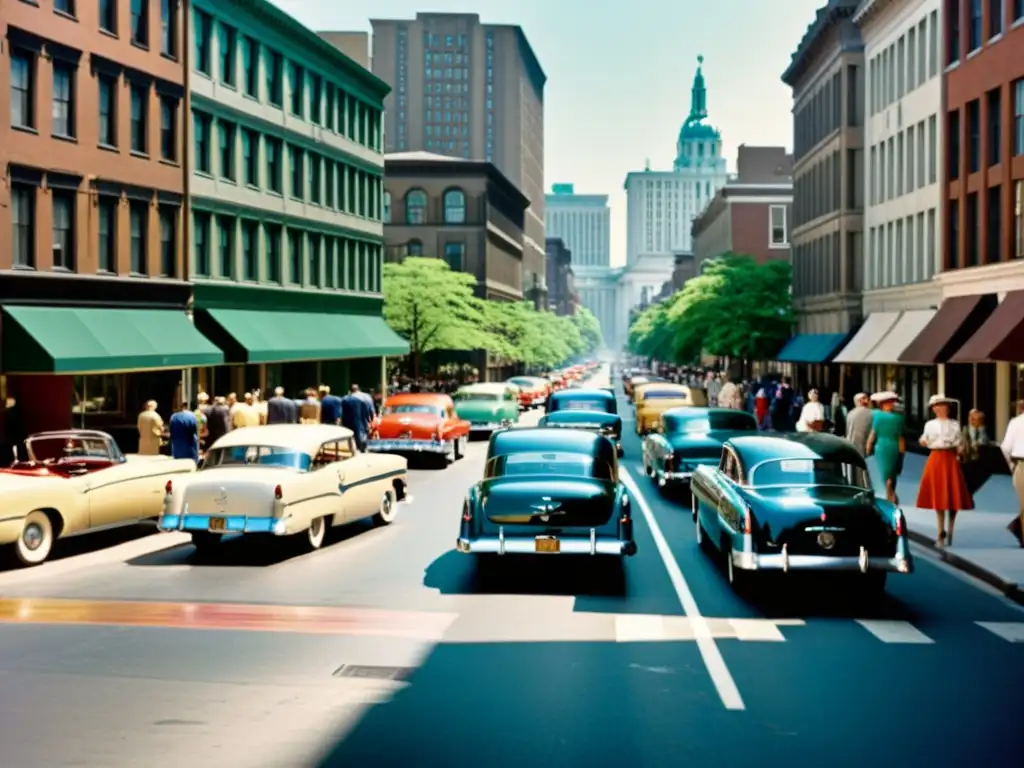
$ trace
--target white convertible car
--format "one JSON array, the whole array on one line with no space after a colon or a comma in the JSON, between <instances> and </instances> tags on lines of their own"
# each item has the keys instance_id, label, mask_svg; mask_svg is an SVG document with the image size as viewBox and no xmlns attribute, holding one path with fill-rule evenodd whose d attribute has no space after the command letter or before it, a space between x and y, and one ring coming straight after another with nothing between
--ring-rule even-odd
<instances>
[{"instance_id":1,"label":"white convertible car","mask_svg":"<svg viewBox=\"0 0 1024 768\"><path fill-rule=\"evenodd\" d=\"M208 451L197 473L182 483L167 483L163 514L158 525L164 531L189 531L198 550L217 544L225 534L260 534L284 537L303 534L312 550L321 547L328 528L372 516L377 525L387 525L394 521L398 503L406 498L408 484L407 459L395 455L357 453L351 430L331 425L271 425L235 429L215 442Z\"/></svg>"}]
</instances>

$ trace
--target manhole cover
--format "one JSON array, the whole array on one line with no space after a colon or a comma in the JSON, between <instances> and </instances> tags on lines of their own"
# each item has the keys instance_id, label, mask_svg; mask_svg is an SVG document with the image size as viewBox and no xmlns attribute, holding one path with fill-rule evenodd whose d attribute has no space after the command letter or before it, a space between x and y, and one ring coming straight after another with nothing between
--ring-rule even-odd
<instances>
[{"instance_id":1,"label":"manhole cover","mask_svg":"<svg viewBox=\"0 0 1024 768\"><path fill-rule=\"evenodd\" d=\"M346 678L356 678L401 681L408 679L414 669L410 667L376 666L368 665L342 665L333 673L333 677Z\"/></svg>"}]
</instances>

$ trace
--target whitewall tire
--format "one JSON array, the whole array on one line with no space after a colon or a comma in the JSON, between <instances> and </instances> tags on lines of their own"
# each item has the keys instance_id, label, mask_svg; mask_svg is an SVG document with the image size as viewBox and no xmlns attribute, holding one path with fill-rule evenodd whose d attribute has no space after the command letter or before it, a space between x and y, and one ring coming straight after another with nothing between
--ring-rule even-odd
<instances>
[{"instance_id":1,"label":"whitewall tire","mask_svg":"<svg viewBox=\"0 0 1024 768\"><path fill-rule=\"evenodd\" d=\"M373 521L376 526L387 526L394 522L397 512L397 504L395 500L394 490L388 489L382 496L377 514L374 516Z\"/></svg>"},{"instance_id":2,"label":"whitewall tire","mask_svg":"<svg viewBox=\"0 0 1024 768\"><path fill-rule=\"evenodd\" d=\"M23 527L18 539L14 545L14 552L20 564L28 566L38 565L44 562L49 556L52 550L54 542L54 532L52 522L47 514L39 510L34 510L26 517Z\"/></svg>"},{"instance_id":3,"label":"whitewall tire","mask_svg":"<svg viewBox=\"0 0 1024 768\"><path fill-rule=\"evenodd\" d=\"M326 518L320 517L312 521L307 531L307 538L309 547L314 550L318 549L322 546L326 536L327 525Z\"/></svg>"}]
</instances>

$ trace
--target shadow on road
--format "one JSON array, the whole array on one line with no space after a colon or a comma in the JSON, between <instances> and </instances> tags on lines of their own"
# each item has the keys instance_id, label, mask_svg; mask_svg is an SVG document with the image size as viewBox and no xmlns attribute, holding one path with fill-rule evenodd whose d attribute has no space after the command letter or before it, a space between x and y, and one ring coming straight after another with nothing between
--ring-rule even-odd
<instances>
[{"instance_id":1,"label":"shadow on road","mask_svg":"<svg viewBox=\"0 0 1024 768\"><path fill-rule=\"evenodd\" d=\"M47 562L52 562L87 554L157 534L155 523L144 523L98 532L79 535L56 541ZM19 570L23 568L10 557L5 557L0 563L0 572Z\"/></svg>"},{"instance_id":2,"label":"shadow on road","mask_svg":"<svg viewBox=\"0 0 1024 768\"><path fill-rule=\"evenodd\" d=\"M896 620L913 622L920 617L914 609L887 592L880 596L870 597L858 589L856 577L832 578L830 574L762 574L760 583L743 591L742 596L747 603L766 618L789 618L795 616L807 618L843 618Z\"/></svg>"}]
</instances>

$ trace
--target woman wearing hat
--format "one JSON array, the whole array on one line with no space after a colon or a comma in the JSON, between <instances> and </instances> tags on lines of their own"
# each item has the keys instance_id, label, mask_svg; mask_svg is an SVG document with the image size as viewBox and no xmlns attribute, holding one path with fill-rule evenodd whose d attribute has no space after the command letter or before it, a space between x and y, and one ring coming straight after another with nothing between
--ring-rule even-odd
<instances>
[{"instance_id":1,"label":"woman wearing hat","mask_svg":"<svg viewBox=\"0 0 1024 768\"><path fill-rule=\"evenodd\" d=\"M885 482L886 498L893 503L899 503L896 491L897 480L903 464L903 455L905 451L904 416L895 410L899 397L896 393L889 391L872 394L871 399L877 406L872 418L872 426L867 443L867 454L875 456L880 475Z\"/></svg>"},{"instance_id":2,"label":"woman wearing hat","mask_svg":"<svg viewBox=\"0 0 1024 768\"><path fill-rule=\"evenodd\" d=\"M958 459L958 452L962 444L963 437L959 422L950 417L950 407L955 401L938 394L931 397L929 403L936 417L925 424L920 443L924 447L929 449L930 453L921 478L916 505L920 508L934 510L937 515L937 532L936 547L943 547L952 543L955 520L958 511L974 509L974 505Z\"/></svg>"}]
</instances>

